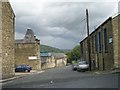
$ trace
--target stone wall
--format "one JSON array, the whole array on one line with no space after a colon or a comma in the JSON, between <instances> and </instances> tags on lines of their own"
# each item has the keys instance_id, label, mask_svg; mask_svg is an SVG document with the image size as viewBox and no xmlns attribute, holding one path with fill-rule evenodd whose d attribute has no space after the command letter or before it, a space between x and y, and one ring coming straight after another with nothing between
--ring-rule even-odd
<instances>
[{"instance_id":1,"label":"stone wall","mask_svg":"<svg viewBox=\"0 0 120 90\"><path fill-rule=\"evenodd\" d=\"M66 66L67 60L67 58L63 57L65 58L61 58L55 59L56 61L56 67Z\"/></svg>"},{"instance_id":2,"label":"stone wall","mask_svg":"<svg viewBox=\"0 0 120 90\"><path fill-rule=\"evenodd\" d=\"M2 77L2 2L0 0L0 80Z\"/></svg>"},{"instance_id":3,"label":"stone wall","mask_svg":"<svg viewBox=\"0 0 120 90\"><path fill-rule=\"evenodd\" d=\"M113 20L112 20L112 26L113 26L113 41L115 42L113 43L114 45L113 45L113 48L114 48L114 68L120 68L119 64L120 65L120 49L119 49L119 46L120 46L120 33L118 28L120 27L120 15L117 16L118 16L113 18ZM119 18L119 19L118 19ZM119 27L118 26L119 26Z\"/></svg>"},{"instance_id":4,"label":"stone wall","mask_svg":"<svg viewBox=\"0 0 120 90\"><path fill-rule=\"evenodd\" d=\"M120 14L119 12L118 20L117 24L118 22L118 67L120 70L120 46L119 48L120 44ZM120 6L120 1L119 4Z\"/></svg>"},{"instance_id":5,"label":"stone wall","mask_svg":"<svg viewBox=\"0 0 120 90\"><path fill-rule=\"evenodd\" d=\"M19 65L24 64L31 66L33 70L40 70L41 68L40 53L39 55L40 51L40 44L36 43L16 43L15 46L15 66Z\"/></svg>"},{"instance_id":6,"label":"stone wall","mask_svg":"<svg viewBox=\"0 0 120 90\"><path fill-rule=\"evenodd\" d=\"M55 61L54 57L50 57L52 58L49 58L47 64L47 68L53 68L57 65L55 65Z\"/></svg>"},{"instance_id":7,"label":"stone wall","mask_svg":"<svg viewBox=\"0 0 120 90\"><path fill-rule=\"evenodd\" d=\"M104 22L90 34L90 51L91 67L92 69L96 69L103 70L105 66L105 69L112 69L114 64L113 55L114 57L113 48L113 36L112 21L111 22L112 18L111 17L109 18ZM81 56L82 54L82 59L85 60L87 60L89 63L88 56L88 46L87 46L88 44L87 43L88 37L86 38L82 41L80 42L81 46L82 53ZM97 40L94 39L97 37ZM106 30L106 35L105 33ZM97 51L96 49L97 47Z\"/></svg>"},{"instance_id":8,"label":"stone wall","mask_svg":"<svg viewBox=\"0 0 120 90\"><path fill-rule=\"evenodd\" d=\"M54 68L55 66L55 60L53 56L41 56L42 65L41 66L42 69Z\"/></svg>"},{"instance_id":9,"label":"stone wall","mask_svg":"<svg viewBox=\"0 0 120 90\"><path fill-rule=\"evenodd\" d=\"M15 16L9 2L2 2L2 36L1 34L2 38L2 78L6 78L14 76L14 18Z\"/></svg>"},{"instance_id":10,"label":"stone wall","mask_svg":"<svg viewBox=\"0 0 120 90\"><path fill-rule=\"evenodd\" d=\"M114 62L113 57L114 57L113 48L113 32L112 23L112 19L111 16L105 24L103 24L102 29L102 47L103 51L102 49L103 53L103 55L101 51L102 60L101 60L103 64L103 60L104 58L104 63L105 69L112 69L113 67ZM105 50L105 42L104 44L105 40L104 42L105 37L107 41L107 50ZM106 29L107 33L107 39L104 35L104 29Z\"/></svg>"},{"instance_id":11,"label":"stone wall","mask_svg":"<svg viewBox=\"0 0 120 90\"><path fill-rule=\"evenodd\" d=\"M119 16L118 19L118 46L120 46L120 2L119 0L118 7ZM120 69L120 47L118 47L118 62L119 64L118 65Z\"/></svg>"}]
</instances>

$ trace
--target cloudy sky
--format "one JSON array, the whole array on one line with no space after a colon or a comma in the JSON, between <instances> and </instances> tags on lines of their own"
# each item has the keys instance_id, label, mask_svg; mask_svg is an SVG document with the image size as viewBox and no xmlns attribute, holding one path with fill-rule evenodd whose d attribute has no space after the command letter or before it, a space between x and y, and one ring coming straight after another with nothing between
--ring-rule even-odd
<instances>
[{"instance_id":1,"label":"cloudy sky","mask_svg":"<svg viewBox=\"0 0 120 90\"><path fill-rule=\"evenodd\" d=\"M31 28L34 32L38 39L39 37L41 44L43 44L55 47L62 49L71 49L75 46L78 45L81 40L86 37L86 18L85 13L86 7L89 11L90 31L91 32L98 26L103 22L109 17L115 15L118 11L118 1L120 0L101 0L103 1L96 0L98 1L90 0L58 0L60 1L56 0L9 0L11 4L13 9L16 16L15 29L15 37L16 39L20 39L24 38L25 33L27 28Z\"/></svg>"}]
</instances>

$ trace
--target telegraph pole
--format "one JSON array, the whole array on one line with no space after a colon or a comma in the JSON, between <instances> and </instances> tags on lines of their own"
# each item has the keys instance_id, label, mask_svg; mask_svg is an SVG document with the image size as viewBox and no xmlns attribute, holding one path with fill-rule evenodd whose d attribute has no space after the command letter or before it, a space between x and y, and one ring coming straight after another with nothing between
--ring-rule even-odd
<instances>
[{"instance_id":1,"label":"telegraph pole","mask_svg":"<svg viewBox=\"0 0 120 90\"><path fill-rule=\"evenodd\" d=\"M90 48L90 41L89 28L89 20L88 9L86 9L86 15L87 27L87 33L88 37L87 42L88 49L88 53L89 65L89 69L91 72L91 61Z\"/></svg>"}]
</instances>

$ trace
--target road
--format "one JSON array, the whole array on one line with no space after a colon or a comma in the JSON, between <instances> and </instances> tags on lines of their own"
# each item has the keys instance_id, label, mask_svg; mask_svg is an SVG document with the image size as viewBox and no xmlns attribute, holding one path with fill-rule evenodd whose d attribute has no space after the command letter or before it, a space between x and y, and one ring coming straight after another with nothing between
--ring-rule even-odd
<instances>
[{"instance_id":1,"label":"road","mask_svg":"<svg viewBox=\"0 0 120 90\"><path fill-rule=\"evenodd\" d=\"M3 88L118 88L118 73L112 74L108 73L110 74L97 74L89 72L82 72L72 71L71 66L67 66L65 67L56 68L52 69L49 69L42 73L34 74L30 75L20 78L10 81L3 83Z\"/></svg>"}]
</instances>

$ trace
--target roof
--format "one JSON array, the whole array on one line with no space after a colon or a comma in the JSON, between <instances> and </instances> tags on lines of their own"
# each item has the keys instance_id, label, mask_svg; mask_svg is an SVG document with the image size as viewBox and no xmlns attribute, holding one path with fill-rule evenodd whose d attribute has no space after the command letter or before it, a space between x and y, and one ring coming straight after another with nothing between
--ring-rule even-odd
<instances>
[{"instance_id":1,"label":"roof","mask_svg":"<svg viewBox=\"0 0 120 90\"><path fill-rule=\"evenodd\" d=\"M110 21L115 18L120 16L119 12L118 14L116 14L110 17L106 20L93 31L90 35L90 36L94 33L102 26L109 21ZM87 37L86 37L81 41L79 42L82 43L83 41L87 39Z\"/></svg>"},{"instance_id":2,"label":"roof","mask_svg":"<svg viewBox=\"0 0 120 90\"><path fill-rule=\"evenodd\" d=\"M39 43L40 45L40 40L35 37L37 36L35 36L33 31L31 29L27 29L26 33L24 37L24 39L19 39L15 40L15 43Z\"/></svg>"},{"instance_id":3,"label":"roof","mask_svg":"<svg viewBox=\"0 0 120 90\"><path fill-rule=\"evenodd\" d=\"M63 53L52 53L53 56L58 59L59 58L63 58L67 56Z\"/></svg>"},{"instance_id":4,"label":"roof","mask_svg":"<svg viewBox=\"0 0 120 90\"><path fill-rule=\"evenodd\" d=\"M40 56L43 57L48 57L52 56L52 53L47 53L43 52L45 53L40 53Z\"/></svg>"},{"instance_id":5,"label":"roof","mask_svg":"<svg viewBox=\"0 0 120 90\"><path fill-rule=\"evenodd\" d=\"M14 41L16 42L14 43L23 43L23 39L18 39Z\"/></svg>"},{"instance_id":6,"label":"roof","mask_svg":"<svg viewBox=\"0 0 120 90\"><path fill-rule=\"evenodd\" d=\"M34 38L34 31L33 33L32 29L27 29L25 36L25 38L30 38ZM30 37L28 37L28 36L29 36Z\"/></svg>"},{"instance_id":7,"label":"roof","mask_svg":"<svg viewBox=\"0 0 120 90\"><path fill-rule=\"evenodd\" d=\"M102 27L100 26L102 26L109 21L113 20L112 19L112 17L110 17L106 20L100 25L92 32L88 35L90 36L94 33L100 28ZM82 40L79 42L81 43L87 39L88 37L89 36L86 37Z\"/></svg>"}]
</instances>

